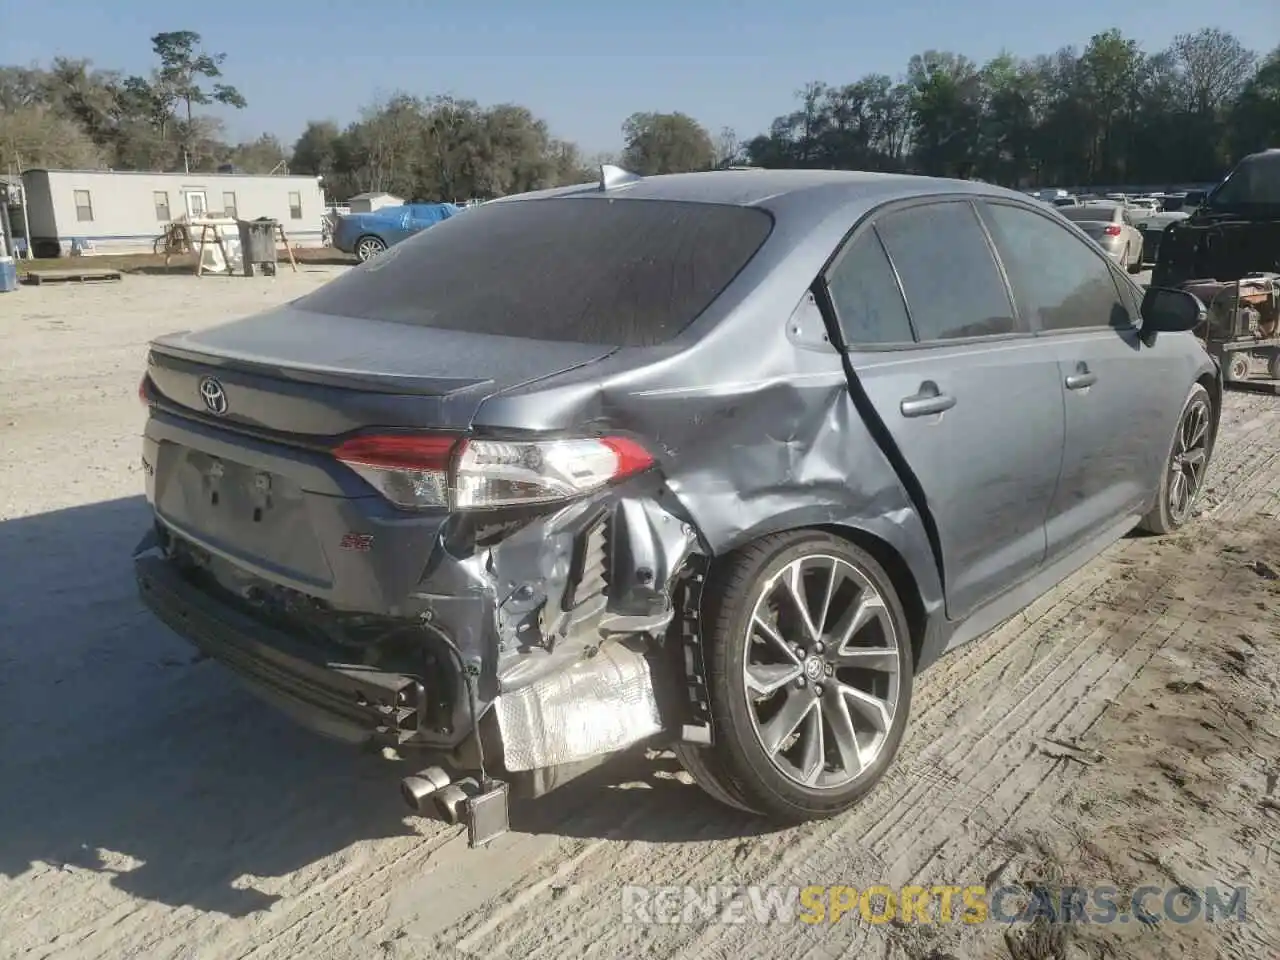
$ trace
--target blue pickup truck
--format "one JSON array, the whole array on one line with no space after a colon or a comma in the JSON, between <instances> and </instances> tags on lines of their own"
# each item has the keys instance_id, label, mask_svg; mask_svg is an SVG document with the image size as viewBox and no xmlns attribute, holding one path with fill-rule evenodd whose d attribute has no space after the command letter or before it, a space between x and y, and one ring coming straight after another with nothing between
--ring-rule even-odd
<instances>
[{"instance_id":1,"label":"blue pickup truck","mask_svg":"<svg viewBox=\"0 0 1280 960\"><path fill-rule=\"evenodd\" d=\"M447 203L409 204L384 207L372 212L351 214L339 218L333 235L333 246L344 253L353 254L362 262L385 251L389 247L462 211L461 207Z\"/></svg>"}]
</instances>

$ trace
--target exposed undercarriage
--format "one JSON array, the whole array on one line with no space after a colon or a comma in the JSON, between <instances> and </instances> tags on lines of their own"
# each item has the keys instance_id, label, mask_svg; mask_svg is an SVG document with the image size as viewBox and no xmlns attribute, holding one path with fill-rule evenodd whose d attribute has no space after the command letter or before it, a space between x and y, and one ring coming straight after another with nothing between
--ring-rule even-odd
<instances>
[{"instance_id":1,"label":"exposed undercarriage","mask_svg":"<svg viewBox=\"0 0 1280 960\"><path fill-rule=\"evenodd\" d=\"M138 547L135 557L143 597L152 611L297 719L326 735L410 753L436 765L405 781L405 797L416 809L470 822L473 841L482 842L504 829L506 783L492 778L497 771L523 796L539 796L626 748L673 731L694 742L710 734L697 631L689 628L704 556L691 525L664 507L656 490L613 491L542 515L527 513L480 523L460 516L446 522L411 604L394 617L349 613L244 570L159 522ZM484 797L503 795L486 819Z\"/></svg>"}]
</instances>

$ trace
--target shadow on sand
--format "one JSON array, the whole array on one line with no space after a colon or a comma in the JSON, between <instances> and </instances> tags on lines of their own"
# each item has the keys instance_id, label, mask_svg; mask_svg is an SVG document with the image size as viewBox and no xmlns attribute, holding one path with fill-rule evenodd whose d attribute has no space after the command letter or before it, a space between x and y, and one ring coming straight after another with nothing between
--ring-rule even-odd
<instances>
[{"instance_id":1,"label":"shadow on sand","mask_svg":"<svg viewBox=\"0 0 1280 960\"><path fill-rule=\"evenodd\" d=\"M399 796L398 780L414 768L320 738L296 727L247 693L219 663L200 659L188 645L152 619L137 600L129 555L149 522L144 498L135 497L0 522L0 720L0 822L6 824L0 850L0 875L15 877L31 869L86 869L111 874L111 884L139 898L239 917L268 907L276 897L233 884L240 876L280 877L363 840L458 829L408 818ZM760 833L761 823L726 810L673 776L674 761L625 756L538 801L513 805L513 829L526 833L666 842L742 837Z\"/></svg>"}]
</instances>

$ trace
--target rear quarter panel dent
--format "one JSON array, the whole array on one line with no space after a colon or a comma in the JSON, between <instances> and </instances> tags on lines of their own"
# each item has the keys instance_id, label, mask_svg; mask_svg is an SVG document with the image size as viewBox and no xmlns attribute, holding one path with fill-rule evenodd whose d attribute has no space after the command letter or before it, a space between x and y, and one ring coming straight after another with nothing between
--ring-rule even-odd
<instances>
[{"instance_id":1,"label":"rear quarter panel dent","mask_svg":"<svg viewBox=\"0 0 1280 960\"><path fill-rule=\"evenodd\" d=\"M689 519L705 552L719 556L765 535L791 528L825 526L864 530L891 546L910 570L929 614L942 605L939 574L923 524L900 480L855 408L840 352L829 344L793 342L788 323L810 296L814 278L857 216L847 212L832 215L802 237L787 237L784 218L760 255L731 286L727 296L685 335L659 349L621 351L546 384L510 390L485 401L474 420L478 429L516 428L547 431L615 431L642 438L654 452L674 503L663 508Z\"/></svg>"},{"instance_id":2,"label":"rear quarter panel dent","mask_svg":"<svg viewBox=\"0 0 1280 960\"><path fill-rule=\"evenodd\" d=\"M888 544L910 569L926 613L941 608L941 588L934 558L923 525L893 469L863 423L851 400L842 371L823 385L785 380L737 397L733 407L724 410L713 425L714 451L674 450L676 467L668 483L712 553L720 556L761 537L789 529L824 526L863 531Z\"/></svg>"}]
</instances>

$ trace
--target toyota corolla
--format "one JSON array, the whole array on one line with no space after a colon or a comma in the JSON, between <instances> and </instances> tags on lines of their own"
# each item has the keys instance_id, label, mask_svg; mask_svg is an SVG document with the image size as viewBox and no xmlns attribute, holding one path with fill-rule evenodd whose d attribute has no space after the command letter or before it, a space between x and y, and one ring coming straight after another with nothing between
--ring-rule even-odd
<instances>
[{"instance_id":1,"label":"toyota corolla","mask_svg":"<svg viewBox=\"0 0 1280 960\"><path fill-rule=\"evenodd\" d=\"M288 305L229 324L155 340L140 391L149 408L142 455L154 523L134 556L142 596L158 617L300 720L325 733L422 757L402 786L410 804L469 822L476 843L504 829L509 788L533 797L637 744L672 747L697 782L721 802L787 823L847 810L884 775L905 733L915 677L942 655L1002 622L1136 526L1166 534L1191 520L1218 429L1220 374L1191 331L1204 317L1198 300L1177 290L1142 290L1080 230L1027 196L981 183L850 172L732 171L641 178L606 167L598 184L514 196L438 224Z\"/></svg>"}]
</instances>

